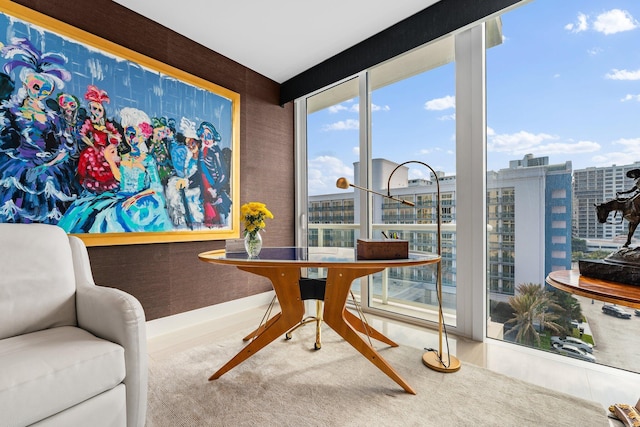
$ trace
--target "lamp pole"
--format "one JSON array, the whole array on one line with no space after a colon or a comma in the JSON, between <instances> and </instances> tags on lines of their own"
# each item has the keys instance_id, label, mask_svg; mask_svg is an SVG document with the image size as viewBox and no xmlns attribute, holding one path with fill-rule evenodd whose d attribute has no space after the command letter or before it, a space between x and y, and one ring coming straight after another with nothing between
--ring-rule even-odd
<instances>
[{"instance_id":1,"label":"lamp pole","mask_svg":"<svg viewBox=\"0 0 640 427\"><path fill-rule=\"evenodd\" d=\"M438 328L439 342L438 353L433 350L428 350L423 356L422 360L425 365L434 370L447 373L459 371L461 365L459 359L449 353L443 353L443 332L445 327L442 305L442 264L441 201L440 185L438 175L432 167L421 161L411 160L400 164L393 170L389 176L387 186L387 197L391 198L390 185L391 179L394 173L401 167L407 164L412 163L423 165L431 171L435 179L436 185L436 203L437 211L436 215L437 221L437 254L441 257L437 265L436 275L436 281L438 305ZM447 349L448 347L448 337L447 339Z\"/></svg>"}]
</instances>

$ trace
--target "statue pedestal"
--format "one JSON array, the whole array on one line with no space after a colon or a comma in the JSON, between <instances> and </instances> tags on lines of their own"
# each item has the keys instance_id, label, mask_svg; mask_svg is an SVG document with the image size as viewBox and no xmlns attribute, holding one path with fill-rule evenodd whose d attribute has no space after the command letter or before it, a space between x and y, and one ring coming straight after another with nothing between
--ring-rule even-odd
<instances>
[{"instance_id":1,"label":"statue pedestal","mask_svg":"<svg viewBox=\"0 0 640 427\"><path fill-rule=\"evenodd\" d=\"M611 254L602 260L579 260L579 268L580 274L584 276L608 281L612 281L620 283L640 286L640 248L623 248Z\"/></svg>"}]
</instances>

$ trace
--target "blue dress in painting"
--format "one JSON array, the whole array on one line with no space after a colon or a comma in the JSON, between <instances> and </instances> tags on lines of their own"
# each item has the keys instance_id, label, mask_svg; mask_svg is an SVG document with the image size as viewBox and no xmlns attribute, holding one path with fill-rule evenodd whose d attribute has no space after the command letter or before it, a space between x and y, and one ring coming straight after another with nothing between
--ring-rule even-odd
<instances>
[{"instance_id":1,"label":"blue dress in painting","mask_svg":"<svg viewBox=\"0 0 640 427\"><path fill-rule=\"evenodd\" d=\"M23 108L22 104L14 100L4 101L0 110L0 222L41 223L56 224L66 209L77 196L77 189L74 183L75 165L69 153L74 143L71 136L65 132L58 116L52 111L45 108L35 117Z\"/></svg>"},{"instance_id":2,"label":"blue dress in painting","mask_svg":"<svg viewBox=\"0 0 640 427\"><path fill-rule=\"evenodd\" d=\"M126 158L120 163L120 187L118 192L109 191L98 194L86 191L82 195L68 210L58 225L70 233L142 232L152 232L171 231L172 225L167 213L160 180L154 158L145 153L140 158L137 166L129 166Z\"/></svg>"}]
</instances>

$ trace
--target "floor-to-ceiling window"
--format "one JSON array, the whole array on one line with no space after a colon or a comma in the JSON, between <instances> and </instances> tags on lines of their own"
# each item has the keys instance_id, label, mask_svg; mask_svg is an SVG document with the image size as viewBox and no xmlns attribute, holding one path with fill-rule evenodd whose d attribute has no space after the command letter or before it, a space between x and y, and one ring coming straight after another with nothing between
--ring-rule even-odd
<instances>
[{"instance_id":1,"label":"floor-to-ceiling window","mask_svg":"<svg viewBox=\"0 0 640 427\"><path fill-rule=\"evenodd\" d=\"M309 245L353 247L359 236L378 238L385 236L409 240L411 251L438 252L436 232L437 204L435 177L428 168L418 163L407 164L396 171L389 183L391 172L400 164L409 161L426 162L437 174L441 188L442 219L446 232L442 234L443 276L443 305L447 324L456 325L456 262L455 193L456 189L455 90L454 36L448 36L364 72L353 78L312 95L305 100L306 118L305 126L308 204L308 221L306 237ZM353 289L367 308L422 320L437 321L436 268L430 267L390 269L353 284ZM357 185L413 202L416 206L407 206L392 200L358 190L347 191L336 188L335 183L340 176Z\"/></svg>"},{"instance_id":2,"label":"floor-to-ceiling window","mask_svg":"<svg viewBox=\"0 0 640 427\"><path fill-rule=\"evenodd\" d=\"M371 69L369 75L371 122L371 188L385 194L389 192L398 199L411 201L416 206L408 206L397 201L377 196L373 196L372 217L374 237L388 236L408 240L410 250L442 254L442 270L443 280L442 305L447 317L448 324L455 325L456 297L455 262L455 83L454 36L449 36ZM392 269L373 276L369 296L369 305L380 310L423 318L431 318L438 305L436 283L436 266ZM442 239L442 248L438 248L436 230L437 207L436 178L440 180L441 218L448 230ZM401 164L405 164L391 176L393 169ZM436 176L422 163L427 164L436 172Z\"/></svg>"},{"instance_id":3,"label":"floor-to-ceiling window","mask_svg":"<svg viewBox=\"0 0 640 427\"><path fill-rule=\"evenodd\" d=\"M611 216L608 224L599 224L593 204L616 198L616 193L631 188L634 182L625 173L640 166L640 130L637 119L640 108L640 61L636 53L640 44L640 2L619 0L589 0L573 1L535 0L501 15L504 43L487 51L487 219L489 226L487 241L487 271L489 336L537 348L637 372L640 360L640 341L632 339L640 333L640 316L622 319L605 314L602 302L569 295L545 286L545 275L554 270L578 268L576 260L583 258L601 258L620 247L626 238L626 223ZM566 336L585 341L577 346L588 350L575 352L575 343L562 343Z\"/></svg>"}]
</instances>

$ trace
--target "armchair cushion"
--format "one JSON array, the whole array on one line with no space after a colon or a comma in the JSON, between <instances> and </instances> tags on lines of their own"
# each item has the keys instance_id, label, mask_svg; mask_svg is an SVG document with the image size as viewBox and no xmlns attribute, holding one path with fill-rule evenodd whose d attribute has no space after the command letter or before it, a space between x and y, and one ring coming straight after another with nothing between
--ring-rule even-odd
<instances>
[{"instance_id":1,"label":"armchair cushion","mask_svg":"<svg viewBox=\"0 0 640 427\"><path fill-rule=\"evenodd\" d=\"M2 317L0 324L0 339L53 327L76 325L75 297L76 283L70 245L67 236L62 229L42 224L19 225L13 224L1 224L0 239L0 310Z\"/></svg>"},{"instance_id":2,"label":"armchair cushion","mask_svg":"<svg viewBox=\"0 0 640 427\"><path fill-rule=\"evenodd\" d=\"M120 345L101 339L82 329L68 326L49 329L0 340L0 366L11 366L10 370L4 371L0 378L0 413L11 414L21 419L8 420L10 425L27 425L55 414L113 388L122 382L125 377L124 349Z\"/></svg>"}]
</instances>

